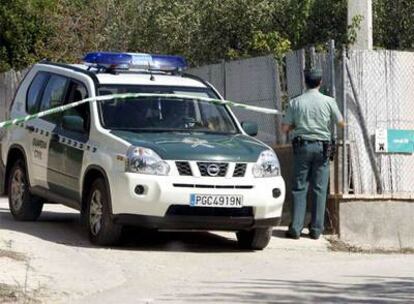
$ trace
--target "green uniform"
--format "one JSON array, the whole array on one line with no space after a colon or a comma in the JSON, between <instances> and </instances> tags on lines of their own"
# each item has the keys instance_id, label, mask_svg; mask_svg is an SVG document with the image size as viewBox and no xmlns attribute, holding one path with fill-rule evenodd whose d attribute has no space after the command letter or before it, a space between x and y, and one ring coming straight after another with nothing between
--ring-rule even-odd
<instances>
[{"instance_id":1,"label":"green uniform","mask_svg":"<svg viewBox=\"0 0 414 304\"><path fill-rule=\"evenodd\" d=\"M329 141L331 138L331 134L330 130L331 122L337 123L342 120L342 116L334 99L328 96L321 94L318 89L311 89L290 101L286 114L284 118L284 123L295 126L293 137L301 136L303 139Z\"/></svg>"},{"instance_id":2,"label":"green uniform","mask_svg":"<svg viewBox=\"0 0 414 304\"><path fill-rule=\"evenodd\" d=\"M324 231L324 217L328 182L329 178L329 157L326 152L326 143L331 140L331 124L342 121L342 116L334 99L324 95L317 89L311 89L290 101L286 114L284 118L284 123L294 127L293 134L294 139L298 137L302 138L301 144L297 145L294 151L294 177L292 190L293 200L292 221L289 231L292 236L299 236L303 228L307 202L307 193L309 184L311 185L312 199L312 220L310 228L310 233L317 237Z\"/></svg>"}]
</instances>

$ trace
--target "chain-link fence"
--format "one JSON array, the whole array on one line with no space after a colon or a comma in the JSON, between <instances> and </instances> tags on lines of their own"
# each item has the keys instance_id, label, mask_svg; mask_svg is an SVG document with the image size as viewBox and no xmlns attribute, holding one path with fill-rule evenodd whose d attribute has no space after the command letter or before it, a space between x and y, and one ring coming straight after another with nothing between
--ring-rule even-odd
<instances>
[{"instance_id":1,"label":"chain-link fence","mask_svg":"<svg viewBox=\"0 0 414 304\"><path fill-rule=\"evenodd\" d=\"M287 81L288 95L291 98L303 92L305 88L303 81L303 71L305 67L313 66L323 69L323 81L322 92L335 98L344 116L347 126L343 132L338 130L339 153L332 173L331 186L335 186L335 193L344 193L369 195L378 194L411 195L413 181L414 157L410 154L381 154L375 152L375 133L377 129L387 129L414 130L414 107L412 103L414 95L414 53L391 51L350 51L347 55L335 53L331 45L330 52L316 53L312 48L305 50L299 50L290 54L286 58Z\"/></svg>"},{"instance_id":2,"label":"chain-link fence","mask_svg":"<svg viewBox=\"0 0 414 304\"><path fill-rule=\"evenodd\" d=\"M351 51L349 55L348 63L349 71L347 75L345 95L347 99L348 128L350 171L350 189L356 194L374 194L378 192L396 194L408 194L413 192L412 187L414 180L414 158L412 154L380 154L374 152L374 138L375 130L379 128L386 129L414 130L414 107L412 102L414 97L414 53L391 51ZM364 136L364 124L368 135ZM355 86L353 91L351 85Z\"/></svg>"},{"instance_id":3,"label":"chain-link fence","mask_svg":"<svg viewBox=\"0 0 414 304\"><path fill-rule=\"evenodd\" d=\"M335 52L334 45L330 43L328 52L316 52L315 48L311 47L307 50L303 49L286 54L286 68L287 88L287 92L290 99L295 97L305 92L306 88L304 81L304 70L307 68L316 68L321 69L323 74L321 91L325 94L337 98L336 93L340 84L338 80L337 61L335 61Z\"/></svg>"},{"instance_id":4,"label":"chain-link fence","mask_svg":"<svg viewBox=\"0 0 414 304\"><path fill-rule=\"evenodd\" d=\"M227 99L240 102L250 105L281 110L281 92L279 80L279 71L277 63L272 56L265 56L216 64L190 69L189 73L199 76L211 83L219 91L221 95ZM234 113L240 121L253 121L258 123L259 127L259 131L258 138L268 144L273 146L283 141L283 137L280 130L281 117L238 109L233 109Z\"/></svg>"},{"instance_id":5,"label":"chain-link fence","mask_svg":"<svg viewBox=\"0 0 414 304\"><path fill-rule=\"evenodd\" d=\"M291 99L301 94L305 91L305 85L303 75L303 71L305 68L305 51L306 50L302 49L286 54L286 70L287 96Z\"/></svg>"}]
</instances>

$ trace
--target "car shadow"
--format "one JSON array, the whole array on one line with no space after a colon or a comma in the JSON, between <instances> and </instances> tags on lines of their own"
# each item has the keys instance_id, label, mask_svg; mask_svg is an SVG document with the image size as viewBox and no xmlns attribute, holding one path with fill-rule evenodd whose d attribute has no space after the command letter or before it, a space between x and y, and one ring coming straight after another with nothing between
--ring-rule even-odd
<instances>
[{"instance_id":1,"label":"car shadow","mask_svg":"<svg viewBox=\"0 0 414 304\"><path fill-rule=\"evenodd\" d=\"M181 303L267 303L348 303L362 304L414 303L414 277L359 276L351 276L356 279L354 283L343 283L327 282L316 278L312 280L255 279L238 280L217 282L218 281L206 281L194 286L192 293L173 294L164 296L160 299L162 303L175 302L178 297ZM220 292L213 291L216 286L220 286ZM294 290L295 292L286 294L286 290Z\"/></svg>"},{"instance_id":2,"label":"car shadow","mask_svg":"<svg viewBox=\"0 0 414 304\"><path fill-rule=\"evenodd\" d=\"M278 238L286 238L285 234L286 232L286 230L274 229L272 232L272 236Z\"/></svg>"},{"instance_id":3,"label":"car shadow","mask_svg":"<svg viewBox=\"0 0 414 304\"><path fill-rule=\"evenodd\" d=\"M37 222L23 222L14 220L9 210L3 202L0 203L0 230L7 230L27 234L41 239L47 241L68 246L94 248L110 248L118 250L164 251L207 252L251 252L248 250L240 250L235 237L229 237L209 232L200 231L188 232L155 231L139 229L135 227L125 227L123 233L119 246L105 247L100 247L92 245L89 241L86 230L81 226L79 213L75 211L56 212L47 210L43 211Z\"/></svg>"}]
</instances>

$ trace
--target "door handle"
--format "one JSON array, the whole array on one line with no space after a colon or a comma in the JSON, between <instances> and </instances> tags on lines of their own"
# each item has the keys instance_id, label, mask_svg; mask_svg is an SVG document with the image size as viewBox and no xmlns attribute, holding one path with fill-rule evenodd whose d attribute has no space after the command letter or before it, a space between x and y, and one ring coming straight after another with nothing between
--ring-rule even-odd
<instances>
[{"instance_id":1,"label":"door handle","mask_svg":"<svg viewBox=\"0 0 414 304\"><path fill-rule=\"evenodd\" d=\"M30 125L26 125L25 129L26 128L29 132L34 132L35 131L35 127Z\"/></svg>"}]
</instances>

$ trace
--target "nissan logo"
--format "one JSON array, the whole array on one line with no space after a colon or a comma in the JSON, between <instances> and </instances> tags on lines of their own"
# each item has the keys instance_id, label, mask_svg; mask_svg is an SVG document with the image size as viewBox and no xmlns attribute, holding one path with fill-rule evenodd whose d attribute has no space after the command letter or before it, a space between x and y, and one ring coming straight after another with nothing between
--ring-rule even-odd
<instances>
[{"instance_id":1,"label":"nissan logo","mask_svg":"<svg viewBox=\"0 0 414 304\"><path fill-rule=\"evenodd\" d=\"M218 175L220 172L220 167L216 164L210 164L207 168L207 172L210 176L214 177Z\"/></svg>"}]
</instances>

